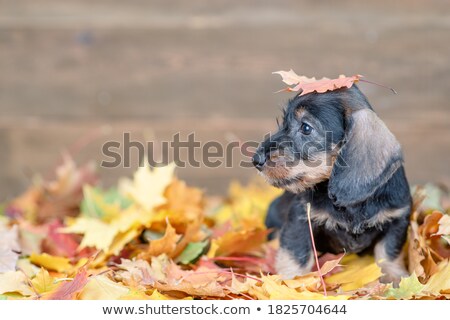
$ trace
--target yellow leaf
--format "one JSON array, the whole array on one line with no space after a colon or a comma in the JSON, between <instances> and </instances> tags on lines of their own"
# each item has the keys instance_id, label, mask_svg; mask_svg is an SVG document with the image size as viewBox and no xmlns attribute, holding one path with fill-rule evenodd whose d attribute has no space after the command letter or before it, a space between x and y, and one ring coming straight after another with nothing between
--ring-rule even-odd
<instances>
[{"instance_id":1,"label":"yellow leaf","mask_svg":"<svg viewBox=\"0 0 450 320\"><path fill-rule=\"evenodd\" d=\"M342 259L343 271L337 273L325 278L326 283L333 284L341 284L342 290L347 291L354 290L362 287L367 284L376 280L382 275L380 267L375 262L373 258L369 256L359 257L355 254L346 256Z\"/></svg>"},{"instance_id":2,"label":"yellow leaf","mask_svg":"<svg viewBox=\"0 0 450 320\"><path fill-rule=\"evenodd\" d=\"M219 247L219 245L217 243L217 239L213 239L211 242L209 252L208 250L207 257L210 258L214 258L216 255L217 251Z\"/></svg>"},{"instance_id":3,"label":"yellow leaf","mask_svg":"<svg viewBox=\"0 0 450 320\"><path fill-rule=\"evenodd\" d=\"M55 278L51 276L47 270L43 268L41 268L39 272L36 275L31 281L32 284L37 293L41 294L53 291L54 289L58 287L59 284L55 282Z\"/></svg>"},{"instance_id":4,"label":"yellow leaf","mask_svg":"<svg viewBox=\"0 0 450 320\"><path fill-rule=\"evenodd\" d=\"M118 234L114 239L113 242L110 247L109 252L110 253L114 255L118 255L125 245L130 242L134 239L140 234L140 230L135 229L131 229L123 233Z\"/></svg>"},{"instance_id":5,"label":"yellow leaf","mask_svg":"<svg viewBox=\"0 0 450 320\"><path fill-rule=\"evenodd\" d=\"M135 172L133 180L127 179L119 181L119 191L131 198L146 210L149 211L155 207L163 204L167 201L164 196L164 192L172 180L175 167L174 162L164 167L157 167L152 170L146 160L144 162L144 166L139 167L137 171Z\"/></svg>"},{"instance_id":6,"label":"yellow leaf","mask_svg":"<svg viewBox=\"0 0 450 320\"><path fill-rule=\"evenodd\" d=\"M80 299L85 300L115 300L120 298L128 294L130 290L126 287L111 280L103 275L98 275L100 276L91 277L86 285L80 295Z\"/></svg>"},{"instance_id":7,"label":"yellow leaf","mask_svg":"<svg viewBox=\"0 0 450 320\"><path fill-rule=\"evenodd\" d=\"M44 254L32 254L29 258L30 262L37 265L46 268L44 269L53 270L59 272L66 272L72 269L72 265L70 263L68 258L53 256L46 253L42 253Z\"/></svg>"},{"instance_id":8,"label":"yellow leaf","mask_svg":"<svg viewBox=\"0 0 450 320\"><path fill-rule=\"evenodd\" d=\"M0 294L11 293L18 293L24 296L30 296L34 293L28 284L28 280L24 273L20 271L9 271L11 272L0 273Z\"/></svg>"},{"instance_id":9,"label":"yellow leaf","mask_svg":"<svg viewBox=\"0 0 450 320\"><path fill-rule=\"evenodd\" d=\"M428 292L432 294L438 294L442 291L446 291L450 289L450 262L448 258L437 265L438 271L430 277L429 281L428 281L423 290L424 292Z\"/></svg>"},{"instance_id":10,"label":"yellow leaf","mask_svg":"<svg viewBox=\"0 0 450 320\"><path fill-rule=\"evenodd\" d=\"M155 289L151 295L150 295L149 299L152 300L171 300L171 298L161 293L157 290Z\"/></svg>"},{"instance_id":11,"label":"yellow leaf","mask_svg":"<svg viewBox=\"0 0 450 320\"><path fill-rule=\"evenodd\" d=\"M265 228L264 220L269 206L273 199L281 193L280 190L269 186L265 183L259 183L255 182L250 184L245 187L236 182L232 182L229 189L229 201L218 209L213 218L219 225L230 221L232 226L235 229L260 228Z\"/></svg>"},{"instance_id":12,"label":"yellow leaf","mask_svg":"<svg viewBox=\"0 0 450 320\"><path fill-rule=\"evenodd\" d=\"M100 220L93 218L82 217L74 219L73 224L68 227L60 229L61 232L68 233L78 233L85 234L80 245L80 249L87 247L94 247L100 250L108 251L109 248L114 238L119 231L119 228L115 225L108 224Z\"/></svg>"},{"instance_id":13,"label":"yellow leaf","mask_svg":"<svg viewBox=\"0 0 450 320\"><path fill-rule=\"evenodd\" d=\"M333 295L325 296L320 293L311 292L307 290L298 291L283 284L282 285L282 281L278 275L272 276L264 276L260 279L263 281L261 287L253 287L254 290L249 293L253 294L258 291L260 291L255 295L259 298L266 297L266 299L277 300L299 300L297 299L306 300L345 300L350 297L344 295L332 296Z\"/></svg>"},{"instance_id":14,"label":"yellow leaf","mask_svg":"<svg viewBox=\"0 0 450 320\"><path fill-rule=\"evenodd\" d=\"M151 298L145 292L136 288L130 288L129 293L120 297L120 300L148 300Z\"/></svg>"},{"instance_id":15,"label":"yellow leaf","mask_svg":"<svg viewBox=\"0 0 450 320\"><path fill-rule=\"evenodd\" d=\"M246 278L245 277L243 281L238 280L233 272L232 277L232 279L230 289L231 292L236 294L249 292L250 289L257 284L257 280L250 278Z\"/></svg>"},{"instance_id":16,"label":"yellow leaf","mask_svg":"<svg viewBox=\"0 0 450 320\"><path fill-rule=\"evenodd\" d=\"M110 222L110 225L116 229L121 232L126 232L131 228L146 227L150 226L155 216L153 212L144 211L136 206L132 205L124 211L118 216Z\"/></svg>"}]
</instances>

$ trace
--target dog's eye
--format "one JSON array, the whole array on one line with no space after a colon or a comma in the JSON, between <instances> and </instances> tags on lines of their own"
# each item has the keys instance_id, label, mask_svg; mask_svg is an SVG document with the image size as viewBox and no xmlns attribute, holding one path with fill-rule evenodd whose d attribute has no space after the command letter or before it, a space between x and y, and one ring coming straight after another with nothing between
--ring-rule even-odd
<instances>
[{"instance_id":1,"label":"dog's eye","mask_svg":"<svg viewBox=\"0 0 450 320\"><path fill-rule=\"evenodd\" d=\"M306 123L302 123L300 129L301 133L307 135L311 134L311 133L313 129L311 126Z\"/></svg>"}]
</instances>

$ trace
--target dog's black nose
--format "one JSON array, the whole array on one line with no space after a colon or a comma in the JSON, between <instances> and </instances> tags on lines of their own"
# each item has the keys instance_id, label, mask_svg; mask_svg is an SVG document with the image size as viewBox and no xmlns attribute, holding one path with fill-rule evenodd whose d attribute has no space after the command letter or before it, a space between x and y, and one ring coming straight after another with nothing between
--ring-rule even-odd
<instances>
[{"instance_id":1,"label":"dog's black nose","mask_svg":"<svg viewBox=\"0 0 450 320\"><path fill-rule=\"evenodd\" d=\"M252 162L255 167L260 171L262 170L262 168L266 161L265 157L259 154L260 153L255 153L252 159Z\"/></svg>"}]
</instances>

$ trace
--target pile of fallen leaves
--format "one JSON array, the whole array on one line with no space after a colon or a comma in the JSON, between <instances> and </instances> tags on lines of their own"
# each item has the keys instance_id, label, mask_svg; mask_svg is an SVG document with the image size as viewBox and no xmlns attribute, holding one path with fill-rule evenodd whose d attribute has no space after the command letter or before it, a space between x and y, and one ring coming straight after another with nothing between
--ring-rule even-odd
<instances>
[{"instance_id":1,"label":"pile of fallen leaves","mask_svg":"<svg viewBox=\"0 0 450 320\"><path fill-rule=\"evenodd\" d=\"M324 277L324 289L317 270L291 280L284 280L273 271L274 259L278 245L277 241L267 241L268 230L264 227L264 219L269 203L281 192L261 183L253 183L245 187L233 182L227 198L206 198L202 190L191 187L174 176L174 165L158 168L140 167L131 179L120 180L116 188L105 189L100 187L92 166L77 167L71 159L67 159L58 170L54 181L38 181L23 194L4 206L0 215L0 299L325 299L441 299L450 297L450 223L448 194L438 188L429 186L415 193L428 195L417 197L405 252L411 276L403 279L398 288L378 282L382 274L372 256L359 256L350 254L343 256L323 255L320 259L320 272Z\"/></svg>"}]
</instances>

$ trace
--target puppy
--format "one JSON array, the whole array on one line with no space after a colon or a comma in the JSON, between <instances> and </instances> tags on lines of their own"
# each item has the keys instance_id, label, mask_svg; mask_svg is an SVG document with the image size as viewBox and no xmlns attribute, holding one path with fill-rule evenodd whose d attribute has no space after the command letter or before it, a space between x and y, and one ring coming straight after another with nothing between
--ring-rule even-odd
<instances>
[{"instance_id":1,"label":"puppy","mask_svg":"<svg viewBox=\"0 0 450 320\"><path fill-rule=\"evenodd\" d=\"M324 93L312 93L302 96L298 95L290 101L284 111L283 121L278 131L261 143L252 159L255 166L270 184L286 191L271 203L266 220L267 227L279 231L280 247L276 259L276 271L287 279L310 272L314 262L306 209L307 202L311 204L311 219L317 250L321 252L342 253L362 253L372 249L384 275L382 282L398 282L402 276L407 276L401 252L406 239L412 201L408 183L405 175L401 148L397 140L376 114L365 97L355 84L349 89L341 89Z\"/></svg>"}]
</instances>

